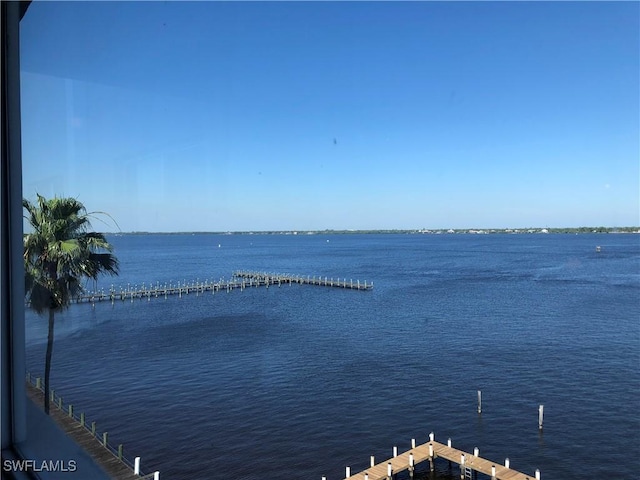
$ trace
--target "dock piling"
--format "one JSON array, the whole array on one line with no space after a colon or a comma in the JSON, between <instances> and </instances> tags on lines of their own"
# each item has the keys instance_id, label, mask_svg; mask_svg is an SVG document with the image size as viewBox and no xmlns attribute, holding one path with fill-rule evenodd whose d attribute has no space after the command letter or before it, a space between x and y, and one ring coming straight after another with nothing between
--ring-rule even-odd
<instances>
[{"instance_id":1,"label":"dock piling","mask_svg":"<svg viewBox=\"0 0 640 480\"><path fill-rule=\"evenodd\" d=\"M140 465L141 457L137 456L134 460L134 473L135 475L139 475L140 473Z\"/></svg>"},{"instance_id":2,"label":"dock piling","mask_svg":"<svg viewBox=\"0 0 640 480\"><path fill-rule=\"evenodd\" d=\"M539 417L538 421L539 425L539 430L541 430L542 432L543 426L543 421L544 409L544 405L539 405Z\"/></svg>"},{"instance_id":3,"label":"dock piling","mask_svg":"<svg viewBox=\"0 0 640 480\"><path fill-rule=\"evenodd\" d=\"M481 390L479 390L477 391L478 399L478 414L481 414L482 412L482 394Z\"/></svg>"},{"instance_id":4,"label":"dock piling","mask_svg":"<svg viewBox=\"0 0 640 480\"><path fill-rule=\"evenodd\" d=\"M429 444L429 458L430 470L432 473L435 469L434 460L434 452L433 445L431 444Z\"/></svg>"},{"instance_id":5,"label":"dock piling","mask_svg":"<svg viewBox=\"0 0 640 480\"><path fill-rule=\"evenodd\" d=\"M409 474L411 479L413 479L414 475L414 469L415 471L414 464L415 466L413 453L410 453L409 458Z\"/></svg>"}]
</instances>

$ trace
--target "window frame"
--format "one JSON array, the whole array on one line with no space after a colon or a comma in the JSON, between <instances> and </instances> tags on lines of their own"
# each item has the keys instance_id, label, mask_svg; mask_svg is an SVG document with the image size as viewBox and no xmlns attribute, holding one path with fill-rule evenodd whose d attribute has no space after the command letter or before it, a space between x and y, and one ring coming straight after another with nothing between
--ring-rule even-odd
<instances>
[{"instance_id":1,"label":"window frame","mask_svg":"<svg viewBox=\"0 0 640 480\"><path fill-rule=\"evenodd\" d=\"M0 412L1 466L2 477L19 480L35 478L46 479L60 477L56 471L37 470L30 472L19 470L5 471L5 460L29 460L34 462L53 461L57 459L70 458L75 460L77 469L66 474L74 478L109 479L108 474L70 437L48 416L28 398L26 392L25 297L23 247L22 167L20 83L21 79L20 60L20 22L32 1L0 1L1 103L2 127L0 131L1 154L0 173Z\"/></svg>"}]
</instances>

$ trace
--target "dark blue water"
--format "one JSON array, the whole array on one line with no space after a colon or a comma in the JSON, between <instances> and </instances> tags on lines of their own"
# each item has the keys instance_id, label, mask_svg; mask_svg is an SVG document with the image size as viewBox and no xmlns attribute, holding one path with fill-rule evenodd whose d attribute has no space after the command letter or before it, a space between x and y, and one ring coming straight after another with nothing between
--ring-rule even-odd
<instances>
[{"instance_id":1,"label":"dark blue water","mask_svg":"<svg viewBox=\"0 0 640 480\"><path fill-rule=\"evenodd\" d=\"M123 269L119 278L100 280L98 288L156 283L226 278L237 268L374 281L374 291L364 292L296 285L201 295L76 306L57 319L52 384L78 411L85 410L129 456L141 455L145 471L160 470L163 478L291 479L343 479L346 464L356 471L367 467L370 454L381 460L390 456L394 445L406 450L412 437L422 444L432 430L442 443L451 437L454 446L470 451L479 446L481 455L500 463L509 456L513 468L532 474L538 467L546 479L597 478L636 479L640 470L640 235L346 235L280 236L150 235L111 237ZM45 320L28 314L28 368L41 375L44 361ZM544 432L538 432L538 405L545 405ZM483 392L483 415L476 414L478 388ZM440 464L438 478L446 478L447 463Z\"/></svg>"}]
</instances>

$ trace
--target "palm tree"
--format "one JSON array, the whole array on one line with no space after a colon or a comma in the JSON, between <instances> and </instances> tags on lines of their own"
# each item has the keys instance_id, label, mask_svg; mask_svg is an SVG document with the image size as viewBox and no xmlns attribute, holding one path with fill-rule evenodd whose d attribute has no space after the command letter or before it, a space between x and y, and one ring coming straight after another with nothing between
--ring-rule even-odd
<instances>
[{"instance_id":1,"label":"palm tree","mask_svg":"<svg viewBox=\"0 0 640 480\"><path fill-rule=\"evenodd\" d=\"M23 199L23 206L26 211L25 217L30 225L33 232L24 235L25 289L25 295L28 306L38 314L48 313L48 338L45 363L44 386L44 412L49 415L49 382L54 335L54 319L55 313L63 310L69 306L73 298L85 291L82 284L83 279L96 279L102 273L118 275L118 261L112 253L113 247L106 239L103 234L90 231L90 219L95 214L87 212L83 204L74 198L60 198L46 199L38 194L37 205Z\"/></svg>"}]
</instances>

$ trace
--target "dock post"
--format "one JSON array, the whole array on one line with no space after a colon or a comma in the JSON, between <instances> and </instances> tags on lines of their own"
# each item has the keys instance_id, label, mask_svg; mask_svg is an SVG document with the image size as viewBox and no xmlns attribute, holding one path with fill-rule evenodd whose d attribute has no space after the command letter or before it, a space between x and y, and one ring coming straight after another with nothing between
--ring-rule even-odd
<instances>
[{"instance_id":1,"label":"dock post","mask_svg":"<svg viewBox=\"0 0 640 480\"><path fill-rule=\"evenodd\" d=\"M433 445L431 444L429 444L429 458L430 470L432 473L435 469L434 464L434 452Z\"/></svg>"},{"instance_id":2,"label":"dock post","mask_svg":"<svg viewBox=\"0 0 640 480\"><path fill-rule=\"evenodd\" d=\"M83 412L81 412L80 417L80 425L83 427L85 427L85 413Z\"/></svg>"},{"instance_id":3,"label":"dock post","mask_svg":"<svg viewBox=\"0 0 640 480\"><path fill-rule=\"evenodd\" d=\"M71 405L68 405L68 416L72 418L73 418L73 405L69 404Z\"/></svg>"},{"instance_id":4,"label":"dock post","mask_svg":"<svg viewBox=\"0 0 640 480\"><path fill-rule=\"evenodd\" d=\"M491 470L491 480L496 480L496 469L495 465L492 465Z\"/></svg>"},{"instance_id":5,"label":"dock post","mask_svg":"<svg viewBox=\"0 0 640 480\"><path fill-rule=\"evenodd\" d=\"M391 462L388 462L387 467L387 478L388 480L392 480L392 477L393 471Z\"/></svg>"},{"instance_id":6,"label":"dock post","mask_svg":"<svg viewBox=\"0 0 640 480\"><path fill-rule=\"evenodd\" d=\"M108 432L104 432L103 435L103 446L105 446L106 448L108 441Z\"/></svg>"},{"instance_id":7,"label":"dock post","mask_svg":"<svg viewBox=\"0 0 640 480\"><path fill-rule=\"evenodd\" d=\"M474 456L477 457L479 456L479 449L480 448L476 447L474 449Z\"/></svg>"},{"instance_id":8,"label":"dock post","mask_svg":"<svg viewBox=\"0 0 640 480\"><path fill-rule=\"evenodd\" d=\"M42 378L38 377L36 379L36 387L39 391L42 387L41 386L41 379Z\"/></svg>"},{"instance_id":9,"label":"dock post","mask_svg":"<svg viewBox=\"0 0 640 480\"><path fill-rule=\"evenodd\" d=\"M411 448L414 449L416 448L416 440L417 439L413 438L411 440Z\"/></svg>"},{"instance_id":10,"label":"dock post","mask_svg":"<svg viewBox=\"0 0 640 480\"><path fill-rule=\"evenodd\" d=\"M509 458L506 458L505 461L505 468L509 469L510 467L510 462Z\"/></svg>"},{"instance_id":11,"label":"dock post","mask_svg":"<svg viewBox=\"0 0 640 480\"><path fill-rule=\"evenodd\" d=\"M345 478L350 478L351 474L351 471L350 466L346 466L345 473Z\"/></svg>"},{"instance_id":12,"label":"dock post","mask_svg":"<svg viewBox=\"0 0 640 480\"><path fill-rule=\"evenodd\" d=\"M452 442L451 438L448 438L447 443L447 445L450 449L452 446ZM452 466L451 461L449 460L448 464L450 469Z\"/></svg>"},{"instance_id":13,"label":"dock post","mask_svg":"<svg viewBox=\"0 0 640 480\"><path fill-rule=\"evenodd\" d=\"M370 466L373 467L375 466L375 458L372 454L370 457Z\"/></svg>"},{"instance_id":14,"label":"dock post","mask_svg":"<svg viewBox=\"0 0 640 480\"><path fill-rule=\"evenodd\" d=\"M434 432L431 432L429 435L429 441L432 442L434 441Z\"/></svg>"},{"instance_id":15,"label":"dock post","mask_svg":"<svg viewBox=\"0 0 640 480\"><path fill-rule=\"evenodd\" d=\"M369 476L368 473L365 473L364 480L369 480Z\"/></svg>"},{"instance_id":16,"label":"dock post","mask_svg":"<svg viewBox=\"0 0 640 480\"><path fill-rule=\"evenodd\" d=\"M94 420L91 424L91 432L94 437L95 437L96 433L96 423Z\"/></svg>"},{"instance_id":17,"label":"dock post","mask_svg":"<svg viewBox=\"0 0 640 480\"><path fill-rule=\"evenodd\" d=\"M463 479L464 479L465 475L465 455L463 454L461 454L460 463L460 478Z\"/></svg>"},{"instance_id":18,"label":"dock post","mask_svg":"<svg viewBox=\"0 0 640 480\"><path fill-rule=\"evenodd\" d=\"M397 457L397 446L394 446L393 449L393 456L394 458Z\"/></svg>"},{"instance_id":19,"label":"dock post","mask_svg":"<svg viewBox=\"0 0 640 480\"><path fill-rule=\"evenodd\" d=\"M159 471L155 471L154 474L154 480L159 480L160 478L160 473Z\"/></svg>"},{"instance_id":20,"label":"dock post","mask_svg":"<svg viewBox=\"0 0 640 480\"><path fill-rule=\"evenodd\" d=\"M536 480L540 480L541 479L540 470L538 469L536 469L535 474L535 478Z\"/></svg>"},{"instance_id":21,"label":"dock post","mask_svg":"<svg viewBox=\"0 0 640 480\"><path fill-rule=\"evenodd\" d=\"M414 467L415 463L414 462L414 458L413 453L410 453L409 458L409 474L411 479L413 479L414 475Z\"/></svg>"},{"instance_id":22,"label":"dock post","mask_svg":"<svg viewBox=\"0 0 640 480\"><path fill-rule=\"evenodd\" d=\"M543 428L543 421L544 407L543 405L539 405L539 430L542 430Z\"/></svg>"},{"instance_id":23,"label":"dock post","mask_svg":"<svg viewBox=\"0 0 640 480\"><path fill-rule=\"evenodd\" d=\"M482 394L481 390L479 390L477 391L478 399L478 413L481 414L482 412Z\"/></svg>"},{"instance_id":24,"label":"dock post","mask_svg":"<svg viewBox=\"0 0 640 480\"><path fill-rule=\"evenodd\" d=\"M140 462L141 458L138 456L136 456L134 462L134 475L139 475L140 473Z\"/></svg>"},{"instance_id":25,"label":"dock post","mask_svg":"<svg viewBox=\"0 0 640 480\"><path fill-rule=\"evenodd\" d=\"M123 444L119 444L118 447L118 458L121 462L122 461L123 455Z\"/></svg>"}]
</instances>

